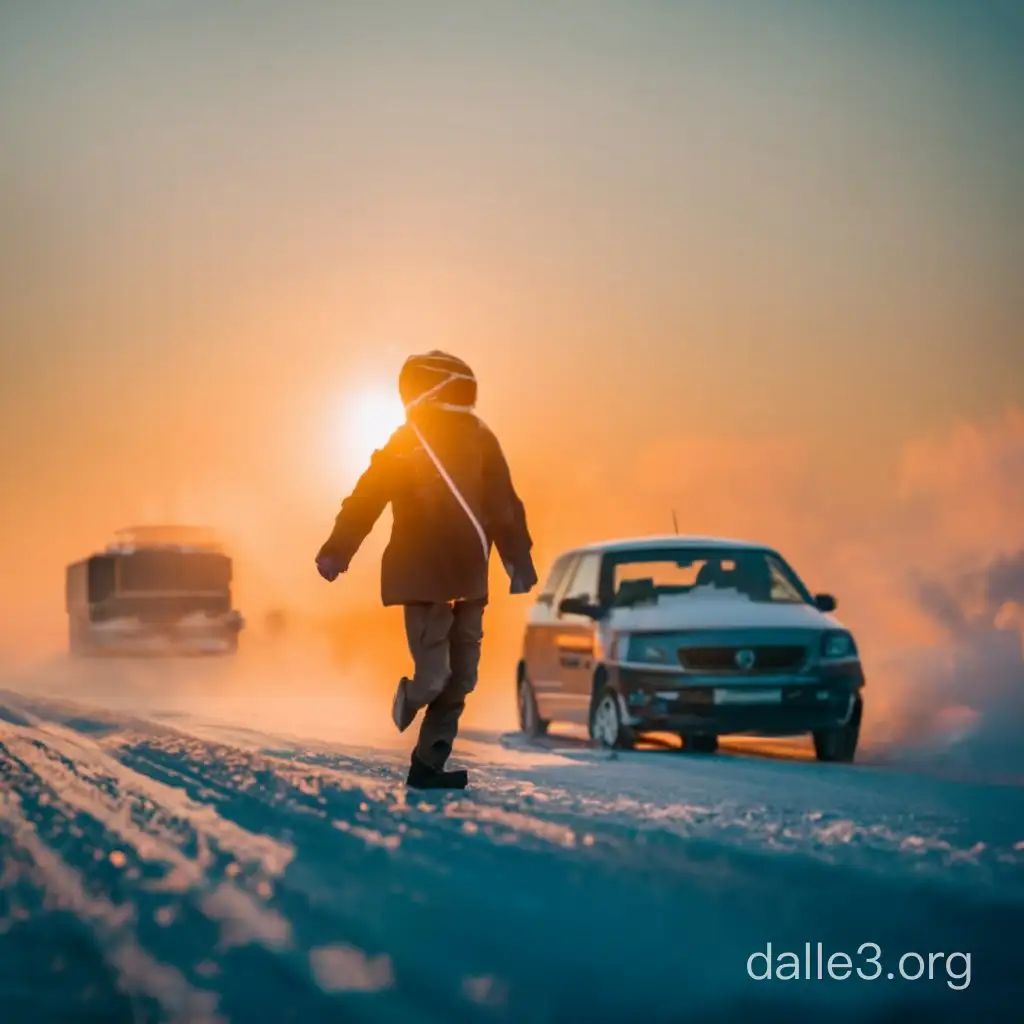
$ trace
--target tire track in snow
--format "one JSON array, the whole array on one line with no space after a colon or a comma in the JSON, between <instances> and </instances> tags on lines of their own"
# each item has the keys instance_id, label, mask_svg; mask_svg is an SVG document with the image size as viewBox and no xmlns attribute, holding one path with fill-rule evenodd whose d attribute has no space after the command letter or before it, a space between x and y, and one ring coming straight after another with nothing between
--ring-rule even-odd
<instances>
[{"instance_id":1,"label":"tire track in snow","mask_svg":"<svg viewBox=\"0 0 1024 1024\"><path fill-rule=\"evenodd\" d=\"M520 777L500 766L482 764L474 773L475 790L456 798L406 795L398 763L387 753L352 756L297 750L253 750L146 723L108 721L98 730L85 718L64 714L61 721L12 730L40 771L69 771L116 802L131 791L202 824L215 860L204 875L221 870L219 834L251 850L253 840L292 852L280 875L271 877L256 854L251 877L274 882L263 904L291 923L295 951L234 960L216 953L217 936L203 933L200 903L182 901L180 919L169 926L188 945L171 961L194 988L204 989L205 975L189 969L196 959L218 960L222 973L208 981L221 999L217 1010L230 1020L256 1020L271 1006L274 1020L356 1019L402 1022L617 1020L675 1021L681 992L685 993L687 1019L796 1019L808 1010L827 1011L830 1020L871 1019L876 1003L892 1009L891 1019L916 1019L927 1003L934 1020L961 1019L976 994L991 1011L1015 981L1007 937L1018 934L1019 914L966 893L942 893L895 878L882 882L844 870L858 863L855 834L830 820L816 823L839 849L838 867L815 858L771 857L728 831L729 822L742 821L740 794L726 785L684 804L673 798L687 779L680 771L671 790L659 779L645 799L639 765L626 760L608 774L599 764L571 771L556 766ZM878 939L886 950L969 947L977 954L979 984L964 998L928 988L847 987L837 1002L823 986L801 987L799 1002L778 1013L757 1002L743 982L744 957L770 937L785 943L812 936L841 948ZM69 808L49 832L40 809L32 822L60 852L125 845L129 870L147 865L121 834L68 836L90 812ZM153 895L136 879L122 889L89 867L82 872L89 895L104 884L113 904L135 901L139 944L159 961L158 948L141 932ZM343 1005L294 999L297 982L360 1001ZM770 807L755 803L749 840ZM608 931L624 922L634 923L620 941ZM42 788L34 772L18 786ZM186 834L167 827L171 846ZM101 799L79 791L73 802Z\"/></svg>"},{"instance_id":2,"label":"tire track in snow","mask_svg":"<svg viewBox=\"0 0 1024 1024\"><path fill-rule=\"evenodd\" d=\"M63 727L42 723L37 729L28 729L0 725L0 737L12 734L41 750L44 746L61 759L66 774L86 783L87 792L98 800L108 793L107 811L115 810L132 801L138 806L151 807L169 824L178 823L186 828L199 846L198 861L201 869L209 863L211 846L231 855L240 863L253 866L269 877L281 875L295 854L287 843L242 828L232 821L222 818L209 803L188 798L180 787L167 784L128 769L115 754L119 748L132 742L132 733L126 733L96 741Z\"/></svg>"},{"instance_id":3,"label":"tire track in snow","mask_svg":"<svg viewBox=\"0 0 1024 1024\"><path fill-rule=\"evenodd\" d=\"M1024 834L1024 816L1020 817L1021 830L1002 840L970 833L965 824L940 814L894 809L892 800L880 800L853 817L848 810L820 810L788 805L783 794L776 804L730 798L679 800L679 793L690 781L684 771L667 771L661 762L655 767L673 783L647 796L635 782L639 770L650 766L634 759L622 762L608 772L603 765L574 763L556 773L550 767L525 775L483 763L474 767L470 800L446 799L444 812L467 832L481 830L497 842L523 842L531 837L570 849L591 848L592 852L629 860L638 845L654 847L670 839L711 843L755 853L802 858L884 874L899 870L907 875L970 886L986 893L1002 892L1024 902L1024 842L1015 841ZM309 751L274 752L274 757L360 782L369 793L379 784L373 777L357 775L357 764L349 755ZM566 785L567 770L575 786Z\"/></svg>"},{"instance_id":4,"label":"tire track in snow","mask_svg":"<svg viewBox=\"0 0 1024 1024\"><path fill-rule=\"evenodd\" d=\"M117 775L103 774L83 757L69 758L67 746L48 748L37 740L16 735L5 737L5 747L58 799L74 815L84 814L101 823L119 844L118 855L130 851L137 859L161 873L141 883L151 891L186 894L198 901L201 912L221 925L221 947L257 941L270 949L287 949L292 942L289 923L235 883L232 877L244 868L265 869L268 857L233 860L217 868L217 839L171 811L138 792L138 787L123 789L125 770L117 764ZM228 844L230 853L250 853L250 844ZM186 844L195 846L194 857L183 851ZM275 867L285 858L281 854L271 859Z\"/></svg>"},{"instance_id":5,"label":"tire track in snow","mask_svg":"<svg viewBox=\"0 0 1024 1024\"><path fill-rule=\"evenodd\" d=\"M217 994L193 987L177 969L154 959L141 946L134 928L135 910L130 903L118 904L89 892L79 871L69 865L40 836L35 826L23 815L19 795L7 789L0 797L0 822L11 842L27 856L30 865L25 868L32 882L44 890L49 907L69 911L88 926L103 949L107 961L117 972L121 985L128 993L151 997L156 1001L169 1021L185 1024L222 1024L223 1018L217 1014Z\"/></svg>"},{"instance_id":6,"label":"tire track in snow","mask_svg":"<svg viewBox=\"0 0 1024 1024\"><path fill-rule=\"evenodd\" d=\"M97 747L96 742L57 729L16 725L0 723L0 783L9 797L0 820L0 857L7 872L2 890L27 882L40 891L42 903L32 909L33 916L63 909L88 926L104 961L114 968L126 991L151 995L161 1008L157 1017L148 1011L141 1019L204 1024L208 1020L255 1020L262 1011L261 988L278 1000L274 1020L322 1019L339 991L370 991L373 980L390 985L389 958L366 958L366 971L359 975L360 950L348 945L342 971L334 945L318 949L294 948L291 921L271 905L277 877L291 862L295 850L286 842L251 833L208 806L195 805L181 789L135 773ZM219 1017L217 988L233 1012ZM77 1012L65 1007L57 1019L71 1019ZM262 959L246 951L264 949ZM152 796L164 797L164 805L153 803Z\"/></svg>"}]
</instances>

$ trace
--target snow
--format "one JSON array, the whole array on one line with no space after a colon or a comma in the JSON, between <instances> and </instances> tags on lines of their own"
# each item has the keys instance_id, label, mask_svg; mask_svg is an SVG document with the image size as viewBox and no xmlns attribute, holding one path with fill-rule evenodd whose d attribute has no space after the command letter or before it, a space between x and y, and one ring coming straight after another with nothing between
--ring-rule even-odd
<instances>
[{"instance_id":1,"label":"snow","mask_svg":"<svg viewBox=\"0 0 1024 1024\"><path fill-rule=\"evenodd\" d=\"M390 958L386 956L368 957L361 951L348 945L336 945L317 948L311 951L310 960L312 971L320 987L329 992L355 991L372 992L389 987L393 981L393 973Z\"/></svg>"},{"instance_id":2,"label":"snow","mask_svg":"<svg viewBox=\"0 0 1024 1024\"><path fill-rule=\"evenodd\" d=\"M144 551L169 551L181 554L202 554L219 553L218 549L208 546L201 546L170 543L164 544L154 543L143 546L115 542L105 547L105 552L109 554L130 555Z\"/></svg>"},{"instance_id":3,"label":"snow","mask_svg":"<svg viewBox=\"0 0 1024 1024\"><path fill-rule=\"evenodd\" d=\"M222 544L218 532L208 527L198 526L146 524L125 528L115 531L113 540L106 549L111 552L130 554L140 550L172 550L184 552L203 552L220 551Z\"/></svg>"},{"instance_id":4,"label":"snow","mask_svg":"<svg viewBox=\"0 0 1024 1024\"><path fill-rule=\"evenodd\" d=\"M102 635L112 635L133 634L143 629L141 621L134 617L120 617L92 623L90 627L91 632Z\"/></svg>"},{"instance_id":5,"label":"snow","mask_svg":"<svg viewBox=\"0 0 1024 1024\"><path fill-rule=\"evenodd\" d=\"M777 628L813 629L842 628L837 619L805 604L774 602L756 602L737 590L708 586L696 588L686 593L663 595L654 603L613 609L605 621L610 628L626 631L657 631L682 629Z\"/></svg>"},{"instance_id":6,"label":"snow","mask_svg":"<svg viewBox=\"0 0 1024 1024\"><path fill-rule=\"evenodd\" d=\"M365 747L276 735L176 714L172 726L120 689L121 710L0 691L0 946L5 1020L76 1019L176 1021L347 1020L411 1022L677 1020L684 1003L687 1020L888 1019L1002 1019L1019 991L1019 935L1024 922L1024 806L1022 786L943 778L903 767L818 765L779 743L774 758L743 756L743 743L708 758L656 750L608 753L590 750L569 734L539 742L465 729L456 758L471 770L471 789L454 795L408 793L402 783L408 752L396 744ZM933 981L786 985L749 980L745 961L769 943L780 952L823 942L826 956L876 942L891 968L903 952L966 951L974 958L976 981L955 992L940 973Z\"/></svg>"},{"instance_id":7,"label":"snow","mask_svg":"<svg viewBox=\"0 0 1024 1024\"><path fill-rule=\"evenodd\" d=\"M202 610L181 616L175 623L178 636L173 636L153 629L135 617L123 617L92 623L90 628L93 635L100 643L109 643L119 651L130 650L139 653L166 653L181 649L210 653L226 652L231 646L230 639L223 634L226 628L232 633L244 627L244 619L236 612L212 616Z\"/></svg>"},{"instance_id":8,"label":"snow","mask_svg":"<svg viewBox=\"0 0 1024 1024\"><path fill-rule=\"evenodd\" d=\"M659 548L692 547L715 549L737 549L774 551L771 547L753 541L712 536L666 534L614 539L597 542L572 550L576 552L604 551L609 550L630 550L638 548L655 547Z\"/></svg>"},{"instance_id":9,"label":"snow","mask_svg":"<svg viewBox=\"0 0 1024 1024\"><path fill-rule=\"evenodd\" d=\"M222 627L227 622L232 621L228 615L211 615L204 611L197 611L185 615L178 619L176 623L177 628L183 630L203 631Z\"/></svg>"}]
</instances>

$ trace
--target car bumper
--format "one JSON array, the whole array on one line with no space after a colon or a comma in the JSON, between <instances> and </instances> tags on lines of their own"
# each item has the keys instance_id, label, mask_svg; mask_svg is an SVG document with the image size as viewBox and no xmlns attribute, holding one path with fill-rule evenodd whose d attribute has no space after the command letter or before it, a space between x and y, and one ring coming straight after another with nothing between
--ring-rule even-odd
<instances>
[{"instance_id":1,"label":"car bumper","mask_svg":"<svg viewBox=\"0 0 1024 1024\"><path fill-rule=\"evenodd\" d=\"M177 656L208 656L232 653L237 649L238 635L237 630L222 629L197 632L143 631L127 633L105 633L96 630L89 636L89 653L99 656L123 656L146 657Z\"/></svg>"},{"instance_id":2,"label":"car bumper","mask_svg":"<svg viewBox=\"0 0 1024 1024\"><path fill-rule=\"evenodd\" d=\"M794 735L844 725L853 713L857 693L865 683L860 663L824 666L798 675L747 677L649 671L622 667L615 671L624 714L630 726L639 731L697 732L720 735L745 734L768 736Z\"/></svg>"}]
</instances>

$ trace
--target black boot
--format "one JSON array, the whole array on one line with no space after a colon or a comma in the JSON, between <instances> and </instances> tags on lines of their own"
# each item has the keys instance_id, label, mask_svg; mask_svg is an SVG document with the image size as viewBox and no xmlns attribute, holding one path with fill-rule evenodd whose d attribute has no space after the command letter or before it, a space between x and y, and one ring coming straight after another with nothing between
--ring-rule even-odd
<instances>
[{"instance_id":1,"label":"black boot","mask_svg":"<svg viewBox=\"0 0 1024 1024\"><path fill-rule=\"evenodd\" d=\"M459 790L465 789L468 783L468 773L464 770L437 770L423 761L413 752L407 780L407 787L418 789Z\"/></svg>"}]
</instances>

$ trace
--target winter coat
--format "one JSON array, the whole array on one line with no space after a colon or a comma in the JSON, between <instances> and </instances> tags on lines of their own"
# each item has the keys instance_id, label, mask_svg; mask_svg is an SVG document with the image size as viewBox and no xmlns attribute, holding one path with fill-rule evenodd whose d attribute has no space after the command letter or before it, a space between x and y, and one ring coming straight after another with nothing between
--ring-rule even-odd
<instances>
[{"instance_id":1,"label":"winter coat","mask_svg":"<svg viewBox=\"0 0 1024 1024\"><path fill-rule=\"evenodd\" d=\"M421 443L415 429L407 421L372 458L369 467L341 506L331 535L318 555L336 560L343 572L389 502L393 513L392 535L382 558L381 596L384 606L488 598L488 564L478 532ZM410 411L409 415L482 526L489 551L493 543L508 571L527 577L532 585L537 579L531 556L532 541L527 526L524 507L512 484L509 468L497 438L474 414L426 404Z\"/></svg>"}]
</instances>

